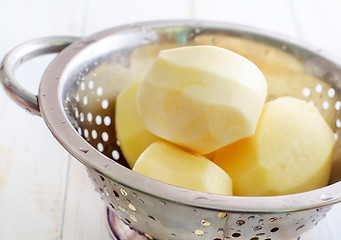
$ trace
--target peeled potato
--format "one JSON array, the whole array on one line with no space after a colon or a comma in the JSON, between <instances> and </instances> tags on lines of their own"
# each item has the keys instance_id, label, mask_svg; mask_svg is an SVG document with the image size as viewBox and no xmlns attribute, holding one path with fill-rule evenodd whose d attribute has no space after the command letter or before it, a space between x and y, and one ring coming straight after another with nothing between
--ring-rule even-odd
<instances>
[{"instance_id":1,"label":"peeled potato","mask_svg":"<svg viewBox=\"0 0 341 240\"><path fill-rule=\"evenodd\" d=\"M210 160L200 155L193 153L191 153L173 144L163 141L156 141L149 146L140 156L134 165L133 170L141 174L159 181L173 185L193 190L211 193L227 195L232 195L232 183L230 177L220 168Z\"/></svg>"},{"instance_id":2,"label":"peeled potato","mask_svg":"<svg viewBox=\"0 0 341 240\"><path fill-rule=\"evenodd\" d=\"M214 162L229 174L233 182L234 194L241 196L262 196L292 194L311 190L324 187L328 182L331 166L331 158L335 142L334 136L332 131L316 108L304 101L290 97L282 97L265 104L264 108L254 135L224 147L214 152Z\"/></svg>"},{"instance_id":3,"label":"peeled potato","mask_svg":"<svg viewBox=\"0 0 341 240\"><path fill-rule=\"evenodd\" d=\"M211 46L192 46L161 51L154 64L141 83L137 98L137 108L138 114L147 129L154 134L160 137L202 154L206 154L235 141L250 136L254 133L265 100L267 89L267 84L260 70L251 62L238 54L222 48Z\"/></svg>"},{"instance_id":4,"label":"peeled potato","mask_svg":"<svg viewBox=\"0 0 341 240\"><path fill-rule=\"evenodd\" d=\"M137 113L136 104L136 99L137 91L141 81L140 79L133 82L129 85L118 95L116 103L116 107L115 122L117 138L120 143L120 147L125 158L128 164L131 168L134 166L135 162L143 151L153 142L160 139L158 137L148 131L143 124L139 118Z\"/></svg>"}]
</instances>

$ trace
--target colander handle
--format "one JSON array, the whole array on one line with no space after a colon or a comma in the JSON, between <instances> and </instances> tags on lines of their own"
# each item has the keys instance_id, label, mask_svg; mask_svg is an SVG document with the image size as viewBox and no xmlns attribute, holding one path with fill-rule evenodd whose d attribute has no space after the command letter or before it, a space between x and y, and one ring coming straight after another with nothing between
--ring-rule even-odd
<instances>
[{"instance_id":1,"label":"colander handle","mask_svg":"<svg viewBox=\"0 0 341 240\"><path fill-rule=\"evenodd\" d=\"M28 60L41 55L52 53L57 53L61 51L73 42L79 38L75 37L67 37L48 37L31 40L20 45L15 48L10 52L6 55L1 64L0 69L0 80L3 84L8 94L22 107L27 110L32 114L40 116L40 112L38 100L38 96L32 93L24 88L17 82L14 74L18 67Z\"/></svg>"}]
</instances>

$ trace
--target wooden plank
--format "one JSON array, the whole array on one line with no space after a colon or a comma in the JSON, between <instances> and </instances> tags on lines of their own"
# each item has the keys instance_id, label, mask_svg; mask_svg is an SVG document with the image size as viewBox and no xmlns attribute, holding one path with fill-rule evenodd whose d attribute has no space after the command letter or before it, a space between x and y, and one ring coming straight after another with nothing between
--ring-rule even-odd
<instances>
[{"instance_id":1,"label":"wooden plank","mask_svg":"<svg viewBox=\"0 0 341 240\"><path fill-rule=\"evenodd\" d=\"M0 239L59 239L60 231L61 211L63 204L67 162L66 153L54 139L45 125L42 119L30 115L21 109L5 96L4 92L0 92L0 109L1 113L0 122L1 129L0 150Z\"/></svg>"},{"instance_id":2,"label":"wooden plank","mask_svg":"<svg viewBox=\"0 0 341 240\"><path fill-rule=\"evenodd\" d=\"M230 0L213 0L209 1L203 0L196 0L194 3L194 14L193 18L198 19L203 19L215 21L221 21L254 27L294 37L298 36L298 30L291 15L290 6L287 0L279 0L275 1L267 0L257 0L259 1L245 0L238 1Z\"/></svg>"},{"instance_id":3,"label":"wooden plank","mask_svg":"<svg viewBox=\"0 0 341 240\"><path fill-rule=\"evenodd\" d=\"M65 209L63 227L62 240L72 240L76 239L89 240L96 239L107 240L111 239L106 223L106 218L105 205L100 196L95 190L95 188L90 179L83 165L75 159L71 159L70 163L69 178L66 195Z\"/></svg>"},{"instance_id":4,"label":"wooden plank","mask_svg":"<svg viewBox=\"0 0 341 240\"><path fill-rule=\"evenodd\" d=\"M303 235L300 240L317 240L324 239L333 240L337 240L341 238L341 235L339 230L340 222L339 222L341 211L341 204L336 204L338 205L333 206L332 210L328 213L325 219L321 220L321 221L318 225L308 232Z\"/></svg>"},{"instance_id":5,"label":"wooden plank","mask_svg":"<svg viewBox=\"0 0 341 240\"><path fill-rule=\"evenodd\" d=\"M99 31L100 30L113 27L118 25L127 24L135 22L168 19L182 19L191 17L191 0L178 0L166 1L152 0L136 1L132 0L122 1L102 0L100 5L96 0L88 0L85 33L87 34Z\"/></svg>"},{"instance_id":6,"label":"wooden plank","mask_svg":"<svg viewBox=\"0 0 341 240\"><path fill-rule=\"evenodd\" d=\"M0 25L0 31L1 35L0 42L0 58L12 48L24 41L35 38L47 36L74 35L79 35L81 30L80 25L82 20L81 18L83 9L82 4L83 0L67 1L68 0L54 1L45 1L41 0L33 1L23 1L18 0L14 1L1 1L1 9L0 20L3 22Z\"/></svg>"},{"instance_id":7,"label":"wooden plank","mask_svg":"<svg viewBox=\"0 0 341 240\"><path fill-rule=\"evenodd\" d=\"M339 58L341 58L341 31L340 33L341 25L341 17L340 12L341 6L341 2L336 0L327 0L323 1L313 0L303 0L299 1L289 1L291 2L293 14L297 20L297 24L300 30L301 34L303 40L323 50L333 54Z\"/></svg>"},{"instance_id":8,"label":"wooden plank","mask_svg":"<svg viewBox=\"0 0 341 240\"><path fill-rule=\"evenodd\" d=\"M62 212L64 197L68 156L66 152L53 137L41 118L32 116L20 108L6 95L4 91L0 90L0 179L0 239L60 239L61 230ZM49 35L74 35L78 34L79 25L78 12L80 1L69 2L65 0L59 1L1 1L0 28L0 59L4 56L10 49L26 40ZM45 58L29 63L23 67L17 75L19 80L23 81L23 85L29 87L33 92L37 92L39 80L49 60Z\"/></svg>"}]
</instances>

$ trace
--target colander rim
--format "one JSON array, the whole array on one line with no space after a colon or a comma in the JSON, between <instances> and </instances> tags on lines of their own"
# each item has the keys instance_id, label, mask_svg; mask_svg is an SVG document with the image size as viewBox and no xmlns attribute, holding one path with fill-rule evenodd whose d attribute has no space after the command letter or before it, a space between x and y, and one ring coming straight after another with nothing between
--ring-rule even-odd
<instances>
[{"instance_id":1,"label":"colander rim","mask_svg":"<svg viewBox=\"0 0 341 240\"><path fill-rule=\"evenodd\" d=\"M79 135L70 122L66 115L62 102L62 89L67 79L68 73L72 72L77 56L92 45L111 37L130 31L145 28L152 29L162 27L186 26L190 27L231 29L240 31L246 34L256 34L302 48L341 66L341 62L331 55L310 45L291 38L252 27L223 22L200 20L158 20L124 25L108 29L77 40L66 48L51 62L43 76L39 90L38 98L41 114L50 131L62 146L73 156L85 165L102 175L134 190L166 200L196 207L233 212L287 212L315 208L341 202L341 181L319 189L296 194L265 197L251 197L225 196L194 191L173 186L148 178L118 164L98 151Z\"/></svg>"}]
</instances>

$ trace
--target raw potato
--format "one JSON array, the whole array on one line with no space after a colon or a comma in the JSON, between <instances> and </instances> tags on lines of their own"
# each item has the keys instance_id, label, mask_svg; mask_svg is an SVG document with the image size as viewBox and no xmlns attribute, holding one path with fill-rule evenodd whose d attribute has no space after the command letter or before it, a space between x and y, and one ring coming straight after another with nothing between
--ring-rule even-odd
<instances>
[{"instance_id":1,"label":"raw potato","mask_svg":"<svg viewBox=\"0 0 341 240\"><path fill-rule=\"evenodd\" d=\"M143 175L160 181L166 183L180 187L205 192L226 195L232 195L232 185L231 178L220 168L210 160L200 155L193 153L191 153L177 146L165 141L158 141L153 143L144 151L136 162L133 170Z\"/></svg>"},{"instance_id":2,"label":"raw potato","mask_svg":"<svg viewBox=\"0 0 341 240\"><path fill-rule=\"evenodd\" d=\"M137 91L141 81L140 79L133 82L128 86L118 95L116 105L116 111L115 122L117 138L120 143L120 147L125 158L129 166L132 168L140 155L151 143L159 139L158 137L148 131L143 124L139 118L137 113L136 104L136 99Z\"/></svg>"},{"instance_id":3,"label":"raw potato","mask_svg":"<svg viewBox=\"0 0 341 240\"><path fill-rule=\"evenodd\" d=\"M328 182L331 166L331 158L335 142L334 136L332 131L316 108L304 101L289 97L282 97L265 104L264 108L254 135L250 137L224 147L216 151L214 155L214 162L228 173L232 179L235 195L244 196L262 196L292 194L316 189L325 186Z\"/></svg>"},{"instance_id":4,"label":"raw potato","mask_svg":"<svg viewBox=\"0 0 341 240\"><path fill-rule=\"evenodd\" d=\"M222 48L211 46L192 46L161 51L153 66L140 85L137 100L137 108L139 116L148 130L158 136L202 154L206 154L226 145L253 134L265 100L267 88L266 82L260 70L251 62L238 54Z\"/></svg>"}]
</instances>

